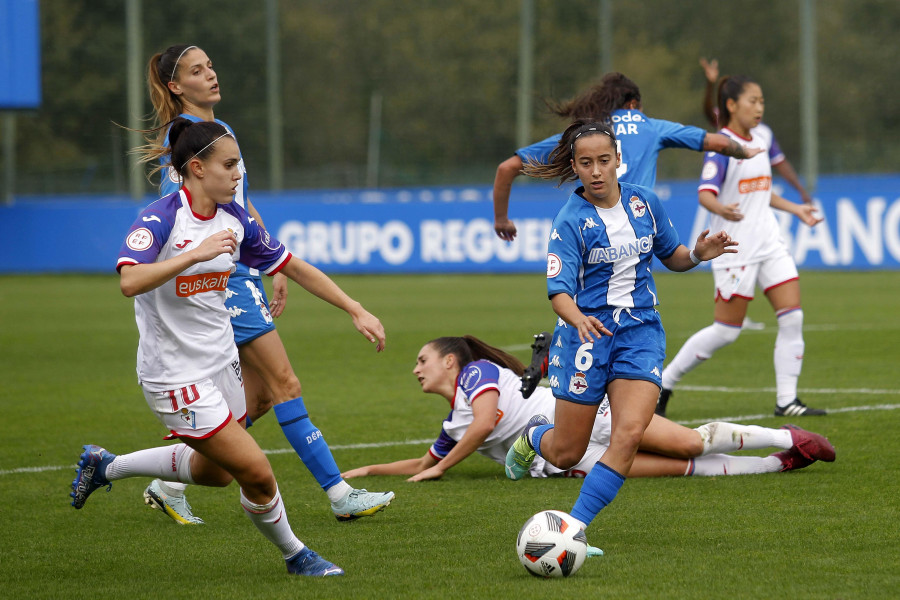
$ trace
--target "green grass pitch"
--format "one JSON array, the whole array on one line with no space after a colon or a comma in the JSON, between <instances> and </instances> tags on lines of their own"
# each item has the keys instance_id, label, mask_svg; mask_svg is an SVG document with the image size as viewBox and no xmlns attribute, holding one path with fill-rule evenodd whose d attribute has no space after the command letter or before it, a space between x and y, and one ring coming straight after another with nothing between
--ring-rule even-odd
<instances>
[{"instance_id":1,"label":"green grass pitch","mask_svg":"<svg viewBox=\"0 0 900 600\"><path fill-rule=\"evenodd\" d=\"M375 517L341 524L332 517L326 497L289 448L271 414L250 429L273 463L293 528L307 544L345 569L347 577L313 581L287 576L282 559L242 514L236 489L189 489L191 504L208 525L182 528L141 503L145 480L116 481L110 494L98 490L80 512L71 508L68 492L82 443L98 443L119 454L160 444L163 430L145 404L133 374L137 336L131 301L121 296L115 276L9 276L0 278L0 404L4 411L0 441L0 512L3 524L0 589L7 598L681 598L888 598L900 589L898 484L900 379L898 372L900 273L804 272L800 278L804 301L806 350L800 395L808 404L833 410L827 417L793 419L796 423L829 436L837 449L837 460L792 473L734 477L631 480L588 529L588 540L606 551L605 557L590 560L569 580L538 580L527 575L515 556L515 536L527 517L544 508L570 510L581 484L572 480L507 481L500 466L476 455L452 470L441 481L411 484L401 478L377 477L349 480L354 486L397 492L393 505ZM441 397L423 395L410 371L421 344L440 335L474 334L527 360L531 335L554 325L542 275L337 276L338 283L384 321L388 348L381 356L355 331L346 315L292 286L286 313L276 324L303 385L306 404L342 468L423 455L449 408ZM694 424L727 416L775 428L786 421L772 416L774 316L763 298L752 304L750 315L768 325L762 332L750 331L684 380L670 404L670 418ZM712 282L709 273L657 275L670 356L689 335L712 320Z\"/></svg>"}]
</instances>

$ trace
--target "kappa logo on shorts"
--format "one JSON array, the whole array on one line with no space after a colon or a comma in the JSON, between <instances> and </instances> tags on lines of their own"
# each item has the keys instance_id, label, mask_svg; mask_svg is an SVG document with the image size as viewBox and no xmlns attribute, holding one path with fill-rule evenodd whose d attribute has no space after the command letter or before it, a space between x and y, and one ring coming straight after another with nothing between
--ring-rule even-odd
<instances>
[{"instance_id":1,"label":"kappa logo on shorts","mask_svg":"<svg viewBox=\"0 0 900 600\"><path fill-rule=\"evenodd\" d=\"M554 375L549 378L550 387L553 388L559 388L560 384L559 383L559 379Z\"/></svg>"},{"instance_id":2,"label":"kappa logo on shorts","mask_svg":"<svg viewBox=\"0 0 900 600\"><path fill-rule=\"evenodd\" d=\"M658 377L661 377L661 374L658 367L655 366L651 371L651 375L652 374Z\"/></svg>"},{"instance_id":3,"label":"kappa logo on shorts","mask_svg":"<svg viewBox=\"0 0 900 600\"><path fill-rule=\"evenodd\" d=\"M560 360L558 355L553 355L548 364L557 368L561 368L561 365Z\"/></svg>"},{"instance_id":4,"label":"kappa logo on shorts","mask_svg":"<svg viewBox=\"0 0 900 600\"><path fill-rule=\"evenodd\" d=\"M588 388L585 375L581 372L577 372L570 380L569 389L570 392L578 395L583 394Z\"/></svg>"}]
</instances>

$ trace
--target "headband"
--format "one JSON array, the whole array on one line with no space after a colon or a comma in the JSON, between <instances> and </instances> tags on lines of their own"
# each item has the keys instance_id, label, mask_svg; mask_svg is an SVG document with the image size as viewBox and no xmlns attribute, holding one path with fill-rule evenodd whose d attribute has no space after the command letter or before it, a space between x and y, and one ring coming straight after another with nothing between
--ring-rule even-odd
<instances>
[{"instance_id":1,"label":"headband","mask_svg":"<svg viewBox=\"0 0 900 600\"><path fill-rule=\"evenodd\" d=\"M183 170L184 168L190 161L215 143L222 138L231 135L227 132L221 135L213 140L197 152L184 162L179 171Z\"/></svg>"},{"instance_id":2,"label":"headband","mask_svg":"<svg viewBox=\"0 0 900 600\"><path fill-rule=\"evenodd\" d=\"M185 53L189 50L198 47L194 45L190 45L185 48L179 55L174 64L173 70L170 79L170 83L174 81L174 77L177 70L178 64Z\"/></svg>"},{"instance_id":3,"label":"headband","mask_svg":"<svg viewBox=\"0 0 900 600\"><path fill-rule=\"evenodd\" d=\"M611 140L615 140L614 139L610 132L604 129L600 129L596 127L590 127L581 131L574 136L570 145L570 153L574 159L574 145L576 140L582 135L589 132L598 132L607 135Z\"/></svg>"}]
</instances>

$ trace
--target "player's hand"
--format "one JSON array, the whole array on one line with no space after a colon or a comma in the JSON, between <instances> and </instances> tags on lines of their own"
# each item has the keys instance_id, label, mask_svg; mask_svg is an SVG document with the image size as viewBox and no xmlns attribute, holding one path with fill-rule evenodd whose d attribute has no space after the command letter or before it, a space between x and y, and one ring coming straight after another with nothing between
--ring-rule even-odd
<instances>
[{"instance_id":1,"label":"player's hand","mask_svg":"<svg viewBox=\"0 0 900 600\"><path fill-rule=\"evenodd\" d=\"M695 256L703 261L707 261L726 253L736 253L739 251L733 247L738 245L738 242L733 240L724 230L709 236L709 229L702 232L698 237L693 251Z\"/></svg>"},{"instance_id":2,"label":"player's hand","mask_svg":"<svg viewBox=\"0 0 900 600\"><path fill-rule=\"evenodd\" d=\"M730 204L722 205L718 215L729 221L741 221L745 216L739 211L739 203L735 202Z\"/></svg>"},{"instance_id":3,"label":"player's hand","mask_svg":"<svg viewBox=\"0 0 900 600\"><path fill-rule=\"evenodd\" d=\"M582 343L591 343L598 340L604 335L611 336L612 334L603 324L600 320L593 316L587 316L582 314L579 319L572 323L577 329Z\"/></svg>"},{"instance_id":4,"label":"player's hand","mask_svg":"<svg viewBox=\"0 0 900 600\"><path fill-rule=\"evenodd\" d=\"M237 238L231 231L223 230L203 240L198 247L193 250L195 254L202 262L210 260L224 253L234 253L237 246Z\"/></svg>"},{"instance_id":5,"label":"player's hand","mask_svg":"<svg viewBox=\"0 0 900 600\"><path fill-rule=\"evenodd\" d=\"M819 209L815 206L810 204L797 205L797 216L808 226L812 227L823 221L822 217L815 216Z\"/></svg>"},{"instance_id":6,"label":"player's hand","mask_svg":"<svg viewBox=\"0 0 900 600\"><path fill-rule=\"evenodd\" d=\"M356 477L365 476L369 475L369 467L361 467L353 469L341 473L341 478L348 479Z\"/></svg>"},{"instance_id":7,"label":"player's hand","mask_svg":"<svg viewBox=\"0 0 900 600\"><path fill-rule=\"evenodd\" d=\"M515 223L507 218L500 219L495 217L494 228L497 235L502 239L510 242L514 240L517 234Z\"/></svg>"},{"instance_id":8,"label":"player's hand","mask_svg":"<svg viewBox=\"0 0 900 600\"><path fill-rule=\"evenodd\" d=\"M352 315L354 327L372 343L377 343L376 350L378 352L385 350L385 333L384 328L379 319L364 309L360 312Z\"/></svg>"},{"instance_id":9,"label":"player's hand","mask_svg":"<svg viewBox=\"0 0 900 600\"><path fill-rule=\"evenodd\" d=\"M283 313L285 306L288 293L288 279L283 273L276 273L273 278L273 297L269 304L269 309L272 316L277 318Z\"/></svg>"},{"instance_id":10,"label":"player's hand","mask_svg":"<svg viewBox=\"0 0 900 600\"><path fill-rule=\"evenodd\" d=\"M436 466L433 466L407 479L408 482L415 482L438 479L442 477L445 472Z\"/></svg>"},{"instance_id":11,"label":"player's hand","mask_svg":"<svg viewBox=\"0 0 900 600\"><path fill-rule=\"evenodd\" d=\"M708 61L704 58L700 58L700 64L704 71L705 76L708 82L714 83L718 80L719 74L718 62L716 58Z\"/></svg>"}]
</instances>

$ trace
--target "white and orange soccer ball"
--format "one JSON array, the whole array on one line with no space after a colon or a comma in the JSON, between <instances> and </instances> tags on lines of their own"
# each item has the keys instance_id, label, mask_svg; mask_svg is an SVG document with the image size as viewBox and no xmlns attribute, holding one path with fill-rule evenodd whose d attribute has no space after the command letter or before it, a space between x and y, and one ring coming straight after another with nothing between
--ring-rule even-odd
<instances>
[{"instance_id":1,"label":"white and orange soccer ball","mask_svg":"<svg viewBox=\"0 0 900 600\"><path fill-rule=\"evenodd\" d=\"M529 573L535 576L548 578L555 577L567 577L575 573L583 564L587 554L587 544L585 534L577 520L565 512L554 510L544 510L529 518L519 532L517 539L517 551L520 561Z\"/></svg>"}]
</instances>

